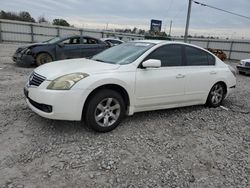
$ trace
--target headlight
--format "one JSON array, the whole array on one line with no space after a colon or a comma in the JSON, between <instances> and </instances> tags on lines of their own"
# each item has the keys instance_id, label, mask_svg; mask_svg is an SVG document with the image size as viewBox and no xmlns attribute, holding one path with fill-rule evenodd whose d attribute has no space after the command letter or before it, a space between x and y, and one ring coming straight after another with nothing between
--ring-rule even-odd
<instances>
[{"instance_id":1,"label":"headlight","mask_svg":"<svg viewBox=\"0 0 250 188\"><path fill-rule=\"evenodd\" d=\"M31 49L27 48L26 47L23 51L22 49L22 53L29 55L32 55Z\"/></svg>"},{"instance_id":2,"label":"headlight","mask_svg":"<svg viewBox=\"0 0 250 188\"><path fill-rule=\"evenodd\" d=\"M72 88L76 83L84 78L88 77L89 75L85 73L73 73L71 74L65 75L57 78L50 83L47 88L47 89L56 90L68 90Z\"/></svg>"}]
</instances>

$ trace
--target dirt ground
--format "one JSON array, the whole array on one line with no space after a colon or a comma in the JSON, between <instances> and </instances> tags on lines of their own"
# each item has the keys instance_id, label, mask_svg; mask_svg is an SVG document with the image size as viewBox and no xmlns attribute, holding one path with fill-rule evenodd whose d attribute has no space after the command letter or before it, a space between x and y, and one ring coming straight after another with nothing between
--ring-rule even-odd
<instances>
[{"instance_id":1,"label":"dirt ground","mask_svg":"<svg viewBox=\"0 0 250 188\"><path fill-rule=\"evenodd\" d=\"M111 132L103 134L97 133L87 128L80 122L56 121L43 118L32 112L27 106L24 100L23 88L29 74L34 68L24 68L18 67L12 62L11 57L18 45L0 44L0 188L25 187L29 188L42 187L124 187L195 187L199 188L214 187L250 187L250 76L237 75L237 88L224 102L223 106L229 109L217 108L207 108L203 106L197 106L151 112L139 113L131 117L127 117L119 127Z\"/></svg>"}]
</instances>

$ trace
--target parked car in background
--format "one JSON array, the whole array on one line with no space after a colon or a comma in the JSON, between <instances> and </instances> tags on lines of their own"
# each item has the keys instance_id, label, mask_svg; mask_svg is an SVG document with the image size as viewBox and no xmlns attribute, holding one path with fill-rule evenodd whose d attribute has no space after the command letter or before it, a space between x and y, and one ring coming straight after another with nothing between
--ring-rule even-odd
<instances>
[{"instance_id":1,"label":"parked car in background","mask_svg":"<svg viewBox=\"0 0 250 188\"><path fill-rule=\"evenodd\" d=\"M123 41L118 39L110 38L101 38L101 40L107 43L110 47L122 44L123 43L125 42Z\"/></svg>"},{"instance_id":2,"label":"parked car in background","mask_svg":"<svg viewBox=\"0 0 250 188\"><path fill-rule=\"evenodd\" d=\"M110 47L104 42L98 39L92 37L84 36L69 36L67 37L56 37L44 42L40 43L36 43L23 46L18 48L13 56L13 61L21 65L30 65L35 64L38 66L45 63L58 60L77 58L90 57Z\"/></svg>"},{"instance_id":3,"label":"parked car in background","mask_svg":"<svg viewBox=\"0 0 250 188\"><path fill-rule=\"evenodd\" d=\"M227 55L221 50L220 49L216 49L208 48L207 50L214 54L215 55L220 59L223 61L225 61L227 59Z\"/></svg>"},{"instance_id":4,"label":"parked car in background","mask_svg":"<svg viewBox=\"0 0 250 188\"><path fill-rule=\"evenodd\" d=\"M245 60L241 60L239 65L237 65L237 68L239 72L239 74L250 74L250 59L243 59Z\"/></svg>"},{"instance_id":5,"label":"parked car in background","mask_svg":"<svg viewBox=\"0 0 250 188\"><path fill-rule=\"evenodd\" d=\"M147 40L140 41L128 42L108 49L94 56L90 59L76 59L52 62L36 68L30 77L24 89L27 103L32 110L43 117L62 120L79 120L84 119L86 123L96 131L105 132L110 131L116 127L121 121L124 115L132 115L137 112L179 107L193 105L206 104L211 107L216 107L220 106L223 100L236 85L235 69L227 65L218 58L209 52L199 47L184 43Z\"/></svg>"}]
</instances>

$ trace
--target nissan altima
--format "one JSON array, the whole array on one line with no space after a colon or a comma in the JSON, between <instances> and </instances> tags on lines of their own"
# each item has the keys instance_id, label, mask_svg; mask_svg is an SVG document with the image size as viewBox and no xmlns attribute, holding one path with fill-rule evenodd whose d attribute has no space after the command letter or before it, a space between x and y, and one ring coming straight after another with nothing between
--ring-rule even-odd
<instances>
[{"instance_id":1,"label":"nissan altima","mask_svg":"<svg viewBox=\"0 0 250 188\"><path fill-rule=\"evenodd\" d=\"M210 107L218 107L236 85L235 69L227 65L208 51L196 46L189 44L177 42L171 42L148 40L129 42L113 47L98 54L89 59L76 59L57 61L43 65L35 69L30 76L24 90L28 106L36 113L46 118L62 120L82 120L89 126L95 130L101 132L105 132L110 131L117 127L125 115L132 115L137 112L204 104Z\"/></svg>"}]
</instances>

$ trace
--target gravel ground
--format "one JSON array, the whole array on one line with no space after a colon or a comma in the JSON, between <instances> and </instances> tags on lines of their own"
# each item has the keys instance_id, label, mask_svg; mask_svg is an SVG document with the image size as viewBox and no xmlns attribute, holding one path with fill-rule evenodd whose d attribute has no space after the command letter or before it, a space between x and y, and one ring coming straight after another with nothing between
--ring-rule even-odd
<instances>
[{"instance_id":1,"label":"gravel ground","mask_svg":"<svg viewBox=\"0 0 250 188\"><path fill-rule=\"evenodd\" d=\"M197 106L151 112L139 113L131 117L127 117L119 127L113 131L105 134L96 133L86 127L79 122L57 121L49 120L38 116L29 109L24 101L23 88L29 73L34 69L17 67L12 61L11 56L18 45L0 44L0 188L23 187L141 187L225 187L250 187L250 76L237 75L237 89L225 100L223 105L229 110L218 108L214 109L201 106Z\"/></svg>"}]
</instances>

